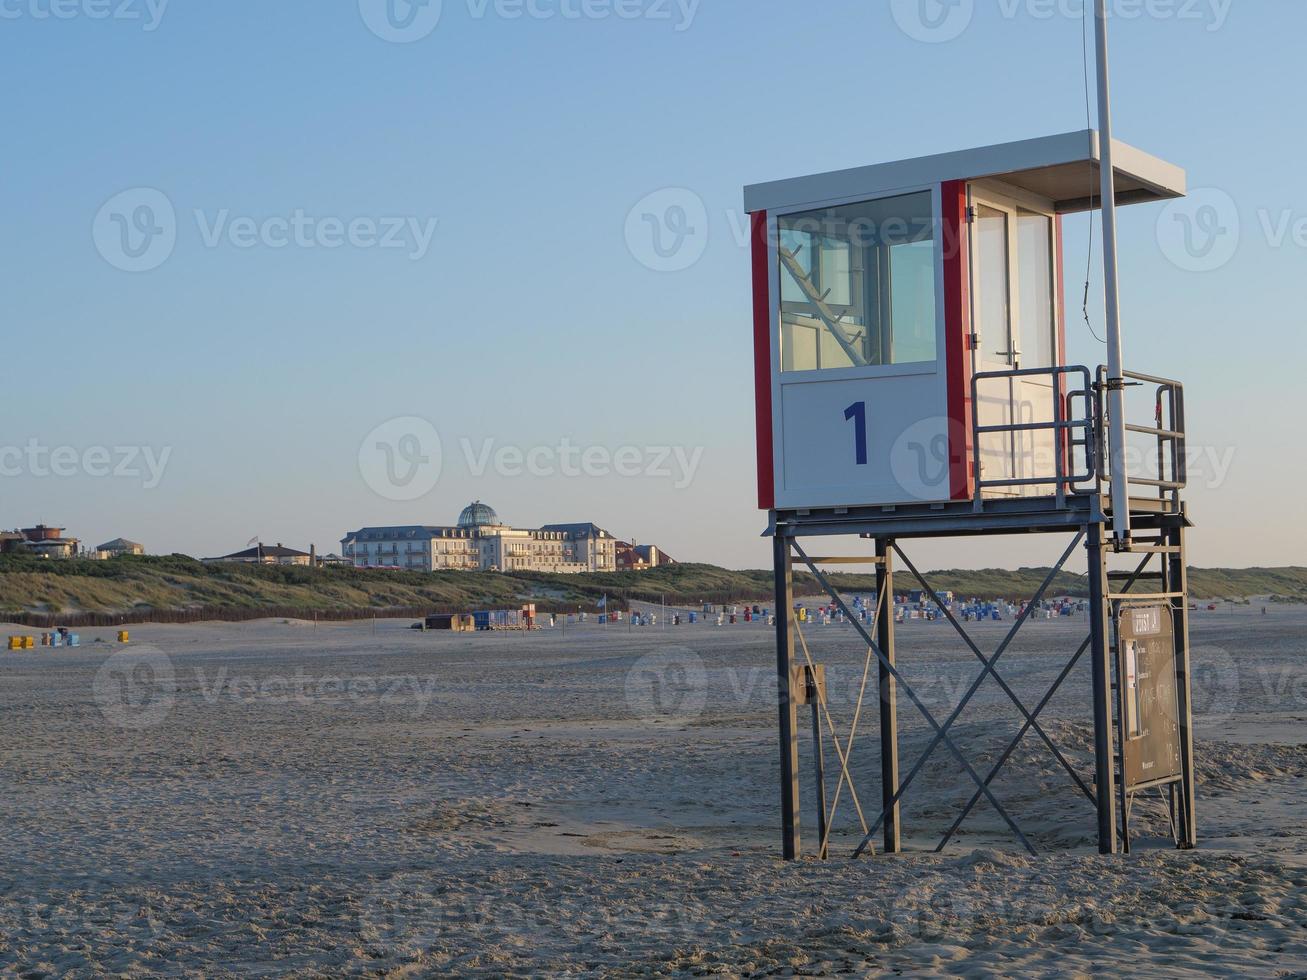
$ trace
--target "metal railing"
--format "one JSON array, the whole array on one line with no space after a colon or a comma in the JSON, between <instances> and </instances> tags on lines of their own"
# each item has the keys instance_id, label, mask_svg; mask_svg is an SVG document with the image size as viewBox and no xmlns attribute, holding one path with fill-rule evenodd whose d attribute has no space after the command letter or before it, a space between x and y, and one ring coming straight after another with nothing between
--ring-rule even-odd
<instances>
[{"instance_id":1,"label":"metal railing","mask_svg":"<svg viewBox=\"0 0 1307 980\"><path fill-rule=\"evenodd\" d=\"M1098 402L1089 369L1081 364L1039 368L1018 369L976 373L971 379L974 498L976 510L982 509L985 489L1052 486L1059 507L1063 506L1067 494L1083 492L1078 486L1096 481L1098 467L1095 459L1101 440L1097 419L1102 417L1101 411L1095 412ZM1009 381L1041 377L1051 379L1052 420L1039 422L1013 422L981 426L979 416L979 387L982 382ZM1013 439L1020 433L1052 431L1053 442L1054 472L1050 474L986 479L982 468L982 436L1007 435ZM1073 470L1076 448L1084 451L1084 471ZM1074 399L1083 399L1083 415L1072 415ZM1070 378L1080 379L1081 387L1072 389L1068 384Z\"/></svg>"},{"instance_id":2,"label":"metal railing","mask_svg":"<svg viewBox=\"0 0 1307 980\"><path fill-rule=\"evenodd\" d=\"M1153 425L1142 425L1126 420L1125 432L1152 436L1156 439L1157 477L1150 477L1128 474L1128 485L1156 488L1160 500L1169 504L1173 512L1180 511L1180 493L1187 485L1187 451L1183 384L1178 381L1125 370L1122 376L1127 383L1156 386ZM1099 475L1100 482L1110 480L1110 449L1107 425L1098 425L1098 456L1103 461ZM1106 367L1099 367L1096 388L1099 418L1105 418Z\"/></svg>"}]
</instances>

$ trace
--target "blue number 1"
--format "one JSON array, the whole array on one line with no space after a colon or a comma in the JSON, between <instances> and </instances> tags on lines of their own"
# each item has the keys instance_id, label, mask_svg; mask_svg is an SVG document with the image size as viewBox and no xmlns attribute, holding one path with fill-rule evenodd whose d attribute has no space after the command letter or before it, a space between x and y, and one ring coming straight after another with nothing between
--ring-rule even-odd
<instances>
[{"instance_id":1,"label":"blue number 1","mask_svg":"<svg viewBox=\"0 0 1307 980\"><path fill-rule=\"evenodd\" d=\"M853 420L855 424L855 443L856 465L863 466L868 464L866 412L866 401L853 404L844 412L845 421Z\"/></svg>"}]
</instances>

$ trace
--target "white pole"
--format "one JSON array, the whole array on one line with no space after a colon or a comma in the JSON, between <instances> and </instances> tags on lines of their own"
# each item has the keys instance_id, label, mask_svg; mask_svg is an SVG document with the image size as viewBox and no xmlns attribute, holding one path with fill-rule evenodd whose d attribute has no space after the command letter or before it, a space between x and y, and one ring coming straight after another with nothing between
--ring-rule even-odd
<instances>
[{"instance_id":1,"label":"white pole","mask_svg":"<svg viewBox=\"0 0 1307 980\"><path fill-rule=\"evenodd\" d=\"M1098 71L1098 86L1104 271L1106 309L1108 410L1110 419L1110 440L1111 503L1113 515L1113 537L1118 548L1128 547L1131 535L1128 480L1125 455L1124 391L1117 240L1113 138L1111 107L1106 0L1095 0Z\"/></svg>"}]
</instances>

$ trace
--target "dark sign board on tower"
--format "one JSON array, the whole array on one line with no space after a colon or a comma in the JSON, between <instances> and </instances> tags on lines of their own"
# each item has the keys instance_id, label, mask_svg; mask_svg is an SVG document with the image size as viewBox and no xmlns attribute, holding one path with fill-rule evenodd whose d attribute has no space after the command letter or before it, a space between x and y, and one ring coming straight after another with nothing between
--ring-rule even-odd
<instances>
[{"instance_id":1,"label":"dark sign board on tower","mask_svg":"<svg viewBox=\"0 0 1307 980\"><path fill-rule=\"evenodd\" d=\"M1120 690L1121 737L1123 750L1122 773L1127 789L1179 780L1182 774L1180 750L1173 617L1169 605L1122 605L1118 618L1118 678Z\"/></svg>"}]
</instances>

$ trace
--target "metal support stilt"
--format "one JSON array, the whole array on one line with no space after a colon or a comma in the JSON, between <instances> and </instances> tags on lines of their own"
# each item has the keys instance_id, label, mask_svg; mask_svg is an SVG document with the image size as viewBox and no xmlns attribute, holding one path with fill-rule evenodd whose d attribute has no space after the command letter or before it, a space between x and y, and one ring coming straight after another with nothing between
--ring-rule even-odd
<instances>
[{"instance_id":1,"label":"metal support stilt","mask_svg":"<svg viewBox=\"0 0 1307 980\"><path fill-rule=\"evenodd\" d=\"M1120 852L1127 855L1131 853L1130 821L1133 797L1127 786L1126 767L1126 680L1123 674L1123 657L1118 616L1120 602L1109 599L1108 607L1111 615L1111 646L1114 683L1116 692L1115 705L1116 756L1120 770L1118 774L1118 801L1120 813L1119 840Z\"/></svg>"},{"instance_id":2,"label":"metal support stilt","mask_svg":"<svg viewBox=\"0 0 1307 980\"><path fill-rule=\"evenodd\" d=\"M1165 538L1176 550L1167 555L1168 575L1167 590L1178 593L1183 597L1175 606L1174 636L1175 640L1175 665L1177 676L1177 700L1181 761L1183 779L1181 788L1178 843L1181 849L1190 849L1197 846L1192 694L1189 637L1186 534L1185 526L1181 525L1168 530Z\"/></svg>"},{"instance_id":3,"label":"metal support stilt","mask_svg":"<svg viewBox=\"0 0 1307 980\"><path fill-rule=\"evenodd\" d=\"M1098 815L1098 845L1101 854L1114 854L1117 848L1110 678L1110 659L1108 622L1109 610L1103 523L1095 523L1087 526L1088 575L1090 598L1091 659L1096 776L1095 793Z\"/></svg>"},{"instance_id":4,"label":"metal support stilt","mask_svg":"<svg viewBox=\"0 0 1307 980\"><path fill-rule=\"evenodd\" d=\"M777 685L780 739L780 776L783 858L794 861L800 854L799 791L799 747L796 705L790 690L792 671L795 661L792 619L793 613L793 580L790 541L779 528L773 539L775 585L777 658Z\"/></svg>"},{"instance_id":5,"label":"metal support stilt","mask_svg":"<svg viewBox=\"0 0 1307 980\"><path fill-rule=\"evenodd\" d=\"M1131 522L1125 440L1123 359L1122 352L1113 132L1108 45L1107 0L1095 0L1095 16L1097 47L1101 196L1108 374L1107 383L1111 493L1114 545L1119 550L1128 550L1131 538Z\"/></svg>"},{"instance_id":6,"label":"metal support stilt","mask_svg":"<svg viewBox=\"0 0 1307 980\"><path fill-rule=\"evenodd\" d=\"M890 667L896 664L894 614L893 540L877 538L875 547L877 558L877 595L880 602L877 624L877 640L887 663L878 662L880 702L882 812L887 813L884 828L884 850L886 854L901 853L901 838L899 792L899 747L897 713L897 685Z\"/></svg>"}]
</instances>

